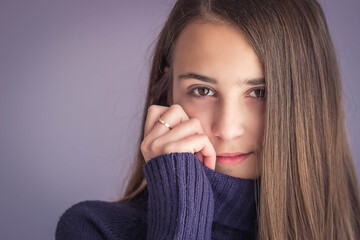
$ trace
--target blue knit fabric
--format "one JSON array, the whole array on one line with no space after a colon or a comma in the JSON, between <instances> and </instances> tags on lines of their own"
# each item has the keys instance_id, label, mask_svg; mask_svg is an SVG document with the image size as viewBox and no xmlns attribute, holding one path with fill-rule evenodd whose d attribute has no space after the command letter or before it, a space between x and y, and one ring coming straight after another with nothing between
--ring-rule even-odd
<instances>
[{"instance_id":1,"label":"blue knit fabric","mask_svg":"<svg viewBox=\"0 0 360 240\"><path fill-rule=\"evenodd\" d=\"M256 219L255 180L243 179L233 177L216 172L207 168L192 153L172 153L158 156L145 163L144 170L148 187L135 198L127 202L120 202L86 201L75 205L66 211L61 217L56 230L56 240L75 239L110 239L234 239L255 239L256 233Z\"/></svg>"}]
</instances>

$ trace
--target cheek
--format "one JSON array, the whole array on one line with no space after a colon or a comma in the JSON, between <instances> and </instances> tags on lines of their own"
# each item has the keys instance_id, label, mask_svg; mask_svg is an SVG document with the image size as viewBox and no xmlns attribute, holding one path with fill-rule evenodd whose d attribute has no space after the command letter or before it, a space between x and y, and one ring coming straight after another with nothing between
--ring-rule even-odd
<instances>
[{"instance_id":1,"label":"cheek","mask_svg":"<svg viewBox=\"0 0 360 240\"><path fill-rule=\"evenodd\" d=\"M187 96L184 94L182 95L179 93L174 92L173 99L175 104L178 104L182 107L189 118L195 118L199 119L205 131L208 129L210 120L211 120L212 115L210 110L213 109L212 103L211 102L203 101L195 101L191 98Z\"/></svg>"},{"instance_id":2,"label":"cheek","mask_svg":"<svg viewBox=\"0 0 360 240\"><path fill-rule=\"evenodd\" d=\"M251 103L252 100L248 102L247 101L245 110L246 120L247 129L251 135L255 137L257 142L260 143L262 140L263 135L264 131L264 121L265 107L265 103L261 101L255 100Z\"/></svg>"},{"instance_id":3,"label":"cheek","mask_svg":"<svg viewBox=\"0 0 360 240\"><path fill-rule=\"evenodd\" d=\"M183 106L183 107L189 118L196 118L200 121L205 132L207 132L207 128L208 130L210 126L209 126L211 118L212 115L209 107L199 107L193 104L187 104Z\"/></svg>"}]
</instances>

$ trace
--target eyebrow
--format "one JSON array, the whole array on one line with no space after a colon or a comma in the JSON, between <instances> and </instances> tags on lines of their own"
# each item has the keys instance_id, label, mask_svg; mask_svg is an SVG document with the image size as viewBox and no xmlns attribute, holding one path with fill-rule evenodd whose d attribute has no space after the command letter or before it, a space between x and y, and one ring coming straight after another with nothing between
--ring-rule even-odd
<instances>
[{"instance_id":1,"label":"eyebrow","mask_svg":"<svg viewBox=\"0 0 360 240\"><path fill-rule=\"evenodd\" d=\"M214 84L218 84L217 83L216 79L205 76L199 74L193 73L185 73L187 74L182 74L178 76L178 79L181 80L196 79L205 82ZM257 78L253 79L248 79L243 82L239 81L240 85L249 85L253 86L258 85L262 85L266 83L265 80L265 78Z\"/></svg>"}]
</instances>

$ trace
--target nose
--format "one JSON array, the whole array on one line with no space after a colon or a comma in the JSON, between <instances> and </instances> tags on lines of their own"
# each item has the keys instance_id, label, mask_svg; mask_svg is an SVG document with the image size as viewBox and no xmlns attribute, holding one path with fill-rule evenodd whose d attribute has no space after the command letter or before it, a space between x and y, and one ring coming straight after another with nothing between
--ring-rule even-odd
<instances>
[{"instance_id":1,"label":"nose","mask_svg":"<svg viewBox=\"0 0 360 240\"><path fill-rule=\"evenodd\" d=\"M228 141L233 140L242 136L245 132L245 120L244 111L242 111L242 105L232 103L228 103L222 103L214 113L215 115L213 119L212 128L213 134L218 138L223 141Z\"/></svg>"}]
</instances>

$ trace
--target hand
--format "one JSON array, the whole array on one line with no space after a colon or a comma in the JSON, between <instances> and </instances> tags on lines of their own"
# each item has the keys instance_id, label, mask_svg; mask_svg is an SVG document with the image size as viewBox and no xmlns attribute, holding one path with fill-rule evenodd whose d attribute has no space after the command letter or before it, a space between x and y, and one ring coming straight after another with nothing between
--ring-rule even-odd
<instances>
[{"instance_id":1,"label":"hand","mask_svg":"<svg viewBox=\"0 0 360 240\"><path fill-rule=\"evenodd\" d=\"M216 153L209 139L205 133L199 120L195 118L190 119L181 106L177 104L176 104L166 107L155 105L149 107L145 124L144 138L141 144L141 151L146 162L155 157L162 154L167 154L175 152L189 152L195 154L205 166L213 170L215 169ZM167 127L158 121L159 117L171 126L171 130Z\"/></svg>"}]
</instances>

